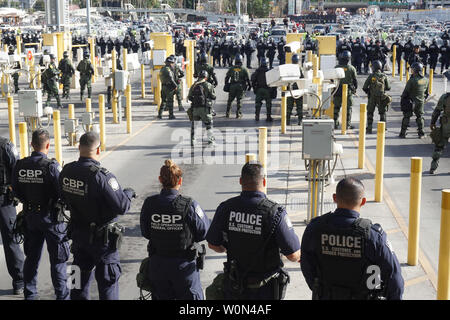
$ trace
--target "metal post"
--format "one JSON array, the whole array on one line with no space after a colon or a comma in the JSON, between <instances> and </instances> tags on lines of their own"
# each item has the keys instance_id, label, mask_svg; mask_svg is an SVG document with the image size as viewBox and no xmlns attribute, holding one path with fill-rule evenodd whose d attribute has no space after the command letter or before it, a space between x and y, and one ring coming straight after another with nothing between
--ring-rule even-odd
<instances>
[{"instance_id":1,"label":"metal post","mask_svg":"<svg viewBox=\"0 0 450 320\"><path fill-rule=\"evenodd\" d=\"M433 69L430 68L429 83L428 94L431 95L432 93L433 79L434 73ZM444 92L446 92L445 90Z\"/></svg>"},{"instance_id":2,"label":"metal post","mask_svg":"<svg viewBox=\"0 0 450 320\"><path fill-rule=\"evenodd\" d=\"M19 125L19 129L20 149L20 159L24 159L23 158L28 156L29 155L28 150L28 142L27 123L25 122L20 122Z\"/></svg>"},{"instance_id":3,"label":"metal post","mask_svg":"<svg viewBox=\"0 0 450 320\"><path fill-rule=\"evenodd\" d=\"M132 132L132 121L131 102L131 86L132 85L128 84L126 90L126 113L127 129L127 133L131 134Z\"/></svg>"},{"instance_id":4,"label":"metal post","mask_svg":"<svg viewBox=\"0 0 450 320\"><path fill-rule=\"evenodd\" d=\"M248 153L250 154L246 154L245 157L245 163L247 163L251 162L256 161L256 155L252 153Z\"/></svg>"},{"instance_id":5,"label":"metal post","mask_svg":"<svg viewBox=\"0 0 450 320\"><path fill-rule=\"evenodd\" d=\"M266 186L264 191L267 195L267 179L268 181L267 174L267 127L259 127L259 148L258 155L259 161L264 168L264 173L266 177Z\"/></svg>"},{"instance_id":6,"label":"metal post","mask_svg":"<svg viewBox=\"0 0 450 320\"><path fill-rule=\"evenodd\" d=\"M106 144L105 139L106 141L105 126L105 108L104 95L100 93L99 98L99 117L100 133L101 151L106 151Z\"/></svg>"},{"instance_id":7,"label":"metal post","mask_svg":"<svg viewBox=\"0 0 450 320\"><path fill-rule=\"evenodd\" d=\"M449 300L450 296L450 227L450 189L442 190L442 201L441 222L440 235L439 258L438 273L437 296L437 300Z\"/></svg>"},{"instance_id":8,"label":"metal post","mask_svg":"<svg viewBox=\"0 0 450 320\"><path fill-rule=\"evenodd\" d=\"M397 46L395 45L393 46L392 63L392 77L395 77L395 73L396 61L396 52Z\"/></svg>"},{"instance_id":9,"label":"metal post","mask_svg":"<svg viewBox=\"0 0 450 320\"><path fill-rule=\"evenodd\" d=\"M421 191L422 175L422 157L412 157L411 160L410 187L409 217L408 247L408 265L412 266L416 266L418 264L419 246L419 236L420 214Z\"/></svg>"},{"instance_id":10,"label":"metal post","mask_svg":"<svg viewBox=\"0 0 450 320\"><path fill-rule=\"evenodd\" d=\"M286 87L284 86L282 87L281 100L281 134L285 134L286 132L286 120L287 114L287 103L286 92L285 94Z\"/></svg>"},{"instance_id":11,"label":"metal post","mask_svg":"<svg viewBox=\"0 0 450 320\"><path fill-rule=\"evenodd\" d=\"M12 95L7 97L8 105L8 110L9 128L10 140L15 146L16 144L16 138L15 123L14 104Z\"/></svg>"},{"instance_id":12,"label":"metal post","mask_svg":"<svg viewBox=\"0 0 450 320\"><path fill-rule=\"evenodd\" d=\"M61 135L60 114L60 110L56 110L53 112L54 128L54 133L55 153L55 157L57 161L61 164L62 164L62 154Z\"/></svg>"},{"instance_id":13,"label":"metal post","mask_svg":"<svg viewBox=\"0 0 450 320\"><path fill-rule=\"evenodd\" d=\"M380 121L377 125L377 134L376 157L376 165L375 188L375 202L382 202L383 198L383 184L384 164L384 160L385 138L385 122Z\"/></svg>"},{"instance_id":14,"label":"metal post","mask_svg":"<svg viewBox=\"0 0 450 320\"><path fill-rule=\"evenodd\" d=\"M400 61L400 81L403 81L404 71L404 61L402 58Z\"/></svg>"},{"instance_id":15,"label":"metal post","mask_svg":"<svg viewBox=\"0 0 450 320\"><path fill-rule=\"evenodd\" d=\"M366 130L365 132L366 124L366 106L368 106L364 103L360 103L360 117L359 134L359 138L358 159L358 169L363 169L365 164L365 140Z\"/></svg>"},{"instance_id":16,"label":"metal post","mask_svg":"<svg viewBox=\"0 0 450 320\"><path fill-rule=\"evenodd\" d=\"M145 90L145 65L143 64L141 64L141 97L144 99L146 97Z\"/></svg>"},{"instance_id":17,"label":"metal post","mask_svg":"<svg viewBox=\"0 0 450 320\"><path fill-rule=\"evenodd\" d=\"M86 0L86 4L87 16L86 15L87 19L87 32L88 36L89 36L91 32L90 25L90 0Z\"/></svg>"},{"instance_id":18,"label":"metal post","mask_svg":"<svg viewBox=\"0 0 450 320\"><path fill-rule=\"evenodd\" d=\"M341 124L342 122L341 129L341 133L344 135L346 135L347 127L347 102L348 86L347 84L343 84L342 86L342 90L341 109L341 113L342 119Z\"/></svg>"}]
</instances>

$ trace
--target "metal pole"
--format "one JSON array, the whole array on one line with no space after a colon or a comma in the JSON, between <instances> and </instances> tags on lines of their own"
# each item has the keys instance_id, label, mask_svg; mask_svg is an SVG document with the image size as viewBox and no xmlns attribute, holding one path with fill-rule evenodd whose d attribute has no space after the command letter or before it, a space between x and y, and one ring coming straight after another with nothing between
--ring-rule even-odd
<instances>
[{"instance_id":1,"label":"metal pole","mask_svg":"<svg viewBox=\"0 0 450 320\"><path fill-rule=\"evenodd\" d=\"M54 1L56 2L56 18L57 30L55 31L59 32L60 30L60 1L58 0Z\"/></svg>"},{"instance_id":2,"label":"metal pole","mask_svg":"<svg viewBox=\"0 0 450 320\"><path fill-rule=\"evenodd\" d=\"M88 36L89 36L91 32L90 31L90 0L86 0L87 19L87 32Z\"/></svg>"},{"instance_id":3,"label":"metal pole","mask_svg":"<svg viewBox=\"0 0 450 320\"><path fill-rule=\"evenodd\" d=\"M411 160L410 187L409 217L408 245L408 257L407 259L408 265L413 266L417 265L418 261L419 253L419 236L420 214L421 191L422 173L422 157L412 157Z\"/></svg>"},{"instance_id":4,"label":"metal pole","mask_svg":"<svg viewBox=\"0 0 450 320\"><path fill-rule=\"evenodd\" d=\"M442 190L441 220L440 237L439 256L438 275L437 296L437 300L449 300L450 294L450 263L449 265L450 257L450 234L449 230L450 226L450 188Z\"/></svg>"}]
</instances>

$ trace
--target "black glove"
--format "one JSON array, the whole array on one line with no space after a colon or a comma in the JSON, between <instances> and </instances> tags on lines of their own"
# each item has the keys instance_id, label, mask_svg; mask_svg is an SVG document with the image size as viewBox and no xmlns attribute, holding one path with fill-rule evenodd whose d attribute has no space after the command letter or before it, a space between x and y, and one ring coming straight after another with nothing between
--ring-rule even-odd
<instances>
[{"instance_id":1,"label":"black glove","mask_svg":"<svg viewBox=\"0 0 450 320\"><path fill-rule=\"evenodd\" d=\"M123 192L131 199L132 198L136 198L137 196L135 191L133 190L135 189L129 188L125 188L124 190L123 188Z\"/></svg>"}]
</instances>

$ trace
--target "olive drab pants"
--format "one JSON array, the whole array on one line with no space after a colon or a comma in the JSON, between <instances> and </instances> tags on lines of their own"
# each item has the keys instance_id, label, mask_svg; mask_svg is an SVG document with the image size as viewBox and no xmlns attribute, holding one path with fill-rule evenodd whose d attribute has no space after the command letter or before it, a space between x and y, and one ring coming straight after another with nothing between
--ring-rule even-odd
<instances>
[{"instance_id":1,"label":"olive drab pants","mask_svg":"<svg viewBox=\"0 0 450 320\"><path fill-rule=\"evenodd\" d=\"M69 75L63 75L61 78L61 82L63 85L63 93L62 97L67 99L69 98L70 90L71 80L71 76Z\"/></svg>"},{"instance_id":2,"label":"olive drab pants","mask_svg":"<svg viewBox=\"0 0 450 320\"><path fill-rule=\"evenodd\" d=\"M243 86L239 83L233 83L231 84L230 85L230 89L227 104L227 108L226 113L227 117L229 117L231 110L231 105L235 98L237 102L237 107L236 116L241 118L242 114L241 110L242 104L241 106L241 101L244 96L244 91Z\"/></svg>"},{"instance_id":3,"label":"olive drab pants","mask_svg":"<svg viewBox=\"0 0 450 320\"><path fill-rule=\"evenodd\" d=\"M339 114L341 109L342 103L342 97L340 96L336 96L336 94L333 98L334 108L334 117L335 127L338 126L339 122ZM348 129L351 124L352 112L352 107L353 103L352 94L348 94L347 101L347 127Z\"/></svg>"},{"instance_id":4,"label":"olive drab pants","mask_svg":"<svg viewBox=\"0 0 450 320\"><path fill-rule=\"evenodd\" d=\"M272 102L270 89L264 88L259 88L256 90L255 107L256 108L255 113L256 117L259 119L260 112L262 105L262 101L264 100L266 104L266 113L267 117L271 117L271 112Z\"/></svg>"},{"instance_id":5,"label":"olive drab pants","mask_svg":"<svg viewBox=\"0 0 450 320\"><path fill-rule=\"evenodd\" d=\"M80 97L82 101L83 99L84 91L87 86L88 94L88 98L91 98L92 89L91 82L91 77L81 76L79 81L80 85Z\"/></svg>"},{"instance_id":6,"label":"olive drab pants","mask_svg":"<svg viewBox=\"0 0 450 320\"><path fill-rule=\"evenodd\" d=\"M184 109L182 105L182 85L181 83L177 85L176 94L177 101L178 103L179 111L184 111Z\"/></svg>"},{"instance_id":7,"label":"olive drab pants","mask_svg":"<svg viewBox=\"0 0 450 320\"><path fill-rule=\"evenodd\" d=\"M18 84L19 77L19 73L17 72L12 75L12 76L14 83L15 92L16 94L19 90L19 82Z\"/></svg>"},{"instance_id":8,"label":"olive drab pants","mask_svg":"<svg viewBox=\"0 0 450 320\"><path fill-rule=\"evenodd\" d=\"M290 120L294 106L295 103L298 118L298 122L299 126L302 122L303 114L303 98L295 99L292 97L287 97L287 113L286 124L290 126Z\"/></svg>"},{"instance_id":9,"label":"olive drab pants","mask_svg":"<svg viewBox=\"0 0 450 320\"><path fill-rule=\"evenodd\" d=\"M52 82L54 83L47 83L48 92L47 103L46 101L46 106L49 106L51 101L52 97L56 97L55 98L57 102L57 107L60 108L62 107L60 98L58 90L58 87L56 82Z\"/></svg>"},{"instance_id":10,"label":"olive drab pants","mask_svg":"<svg viewBox=\"0 0 450 320\"><path fill-rule=\"evenodd\" d=\"M414 101L414 107L413 111L403 112L403 118L401 127L401 131L402 133L406 133L410 120L411 116L413 115L413 112L416 116L416 121L418 129L418 134L423 134L424 120L423 116L424 112L424 103L422 102L418 103Z\"/></svg>"},{"instance_id":11,"label":"olive drab pants","mask_svg":"<svg viewBox=\"0 0 450 320\"><path fill-rule=\"evenodd\" d=\"M174 98L175 92L177 90L170 90L167 85L163 85L161 89L161 103L160 107L158 111L158 116L161 117L164 110L167 105L167 107L169 112L169 116L172 117L174 116L173 112Z\"/></svg>"},{"instance_id":12,"label":"olive drab pants","mask_svg":"<svg viewBox=\"0 0 450 320\"><path fill-rule=\"evenodd\" d=\"M386 113L388 110L390 101L388 100L390 99L384 100L381 96L375 97L370 96L368 100L367 109L367 127L370 131L372 129L374 114L376 108L378 108L378 112L380 117L380 121L386 122Z\"/></svg>"},{"instance_id":13,"label":"olive drab pants","mask_svg":"<svg viewBox=\"0 0 450 320\"><path fill-rule=\"evenodd\" d=\"M213 121L213 117L211 111L211 107L194 107L192 108L193 116L193 121L191 121L191 143L192 145L195 140L195 135L194 131L195 121L202 121L203 125L205 125L207 133L208 138L208 142L210 142L214 141L214 138L212 134Z\"/></svg>"},{"instance_id":14,"label":"olive drab pants","mask_svg":"<svg viewBox=\"0 0 450 320\"><path fill-rule=\"evenodd\" d=\"M440 131L441 129L441 137L437 143L435 143L435 146L434 151L432 155L431 170L436 170L438 166L440 157L441 157L443 151L447 144L450 137L450 124L445 125L447 126L441 126Z\"/></svg>"}]
</instances>

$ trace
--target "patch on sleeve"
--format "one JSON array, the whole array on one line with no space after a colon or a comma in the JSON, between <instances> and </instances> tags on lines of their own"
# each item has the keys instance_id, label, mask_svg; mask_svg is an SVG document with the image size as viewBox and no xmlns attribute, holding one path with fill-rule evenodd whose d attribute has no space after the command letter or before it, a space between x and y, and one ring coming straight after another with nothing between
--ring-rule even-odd
<instances>
[{"instance_id":1,"label":"patch on sleeve","mask_svg":"<svg viewBox=\"0 0 450 320\"><path fill-rule=\"evenodd\" d=\"M394 252L392 245L390 241L386 239L386 245L390 250L393 254Z\"/></svg>"},{"instance_id":2,"label":"patch on sleeve","mask_svg":"<svg viewBox=\"0 0 450 320\"><path fill-rule=\"evenodd\" d=\"M17 149L13 143L11 146L11 150L15 157L18 157L19 155L19 154L17 150Z\"/></svg>"},{"instance_id":3,"label":"patch on sleeve","mask_svg":"<svg viewBox=\"0 0 450 320\"><path fill-rule=\"evenodd\" d=\"M284 218L285 222L288 227L289 228L293 228L293 225L288 215L286 214Z\"/></svg>"},{"instance_id":4,"label":"patch on sleeve","mask_svg":"<svg viewBox=\"0 0 450 320\"><path fill-rule=\"evenodd\" d=\"M62 171L62 168L60 164L58 163L56 167L57 171L60 172Z\"/></svg>"},{"instance_id":5,"label":"patch on sleeve","mask_svg":"<svg viewBox=\"0 0 450 320\"><path fill-rule=\"evenodd\" d=\"M200 206L198 204L195 208L195 211L198 216L202 219L203 219L205 214L204 213Z\"/></svg>"},{"instance_id":6,"label":"patch on sleeve","mask_svg":"<svg viewBox=\"0 0 450 320\"><path fill-rule=\"evenodd\" d=\"M111 187L113 190L114 191L120 190L119 189L119 185L116 179L114 178L110 178L108 181L108 183Z\"/></svg>"}]
</instances>

